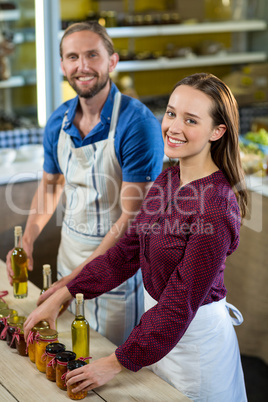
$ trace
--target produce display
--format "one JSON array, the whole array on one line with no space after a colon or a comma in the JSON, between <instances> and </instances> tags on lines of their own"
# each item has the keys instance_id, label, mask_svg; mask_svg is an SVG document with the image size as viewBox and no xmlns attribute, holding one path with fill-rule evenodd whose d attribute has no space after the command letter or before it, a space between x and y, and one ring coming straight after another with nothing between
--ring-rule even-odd
<instances>
[{"instance_id":1,"label":"produce display","mask_svg":"<svg viewBox=\"0 0 268 402\"><path fill-rule=\"evenodd\" d=\"M245 139L251 141L251 142L263 145L268 146L268 132L263 128L262 127L259 131L255 132L249 132L245 135Z\"/></svg>"}]
</instances>

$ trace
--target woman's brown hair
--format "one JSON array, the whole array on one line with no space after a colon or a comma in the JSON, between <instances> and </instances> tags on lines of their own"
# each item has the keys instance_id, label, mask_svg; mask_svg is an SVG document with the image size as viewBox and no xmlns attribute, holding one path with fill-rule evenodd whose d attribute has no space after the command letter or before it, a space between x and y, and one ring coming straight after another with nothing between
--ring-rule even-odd
<instances>
[{"instance_id":1,"label":"woman's brown hair","mask_svg":"<svg viewBox=\"0 0 268 402\"><path fill-rule=\"evenodd\" d=\"M223 123L226 127L226 131L222 137L216 141L211 141L211 154L214 162L223 173L232 187L237 199L240 209L242 219L246 216L247 210L248 196L245 181L245 177L240 158L239 141L239 115L237 103L232 93L226 84L214 75L205 73L197 73L184 78L176 84L173 90L181 85L187 85L201 91L211 98L213 104L213 108L210 112L215 127Z\"/></svg>"}]
</instances>

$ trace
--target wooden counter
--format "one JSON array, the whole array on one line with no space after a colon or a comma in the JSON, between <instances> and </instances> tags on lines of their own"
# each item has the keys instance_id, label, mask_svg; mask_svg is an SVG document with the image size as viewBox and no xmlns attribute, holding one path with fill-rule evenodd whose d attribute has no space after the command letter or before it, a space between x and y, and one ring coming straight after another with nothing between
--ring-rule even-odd
<instances>
[{"instance_id":1,"label":"wooden counter","mask_svg":"<svg viewBox=\"0 0 268 402\"><path fill-rule=\"evenodd\" d=\"M45 374L39 372L34 363L27 357L20 356L15 349L10 349L5 342L0 340L0 351L1 355L0 364L0 401L18 401L23 402L46 401L65 401L70 400L66 392L59 389L54 382L47 380ZM153 373L148 369L145 368L135 373L125 370L118 374L115 378L105 385L89 392L87 397L83 401L102 402L100 401L119 402L133 401L146 402L190 401L189 399ZM9 290L9 295L4 298L10 308L16 309L20 315L27 315L35 308L40 289L30 282L28 289L28 297L24 299L18 300L13 297L13 291L8 282L6 272L5 264L0 259L0 291ZM113 352L116 347L109 341L98 333L91 329L90 332L90 354L93 360L106 356ZM75 317L67 311L57 320L57 327L59 334L59 341L65 344L67 350L71 350L71 323Z\"/></svg>"}]
</instances>

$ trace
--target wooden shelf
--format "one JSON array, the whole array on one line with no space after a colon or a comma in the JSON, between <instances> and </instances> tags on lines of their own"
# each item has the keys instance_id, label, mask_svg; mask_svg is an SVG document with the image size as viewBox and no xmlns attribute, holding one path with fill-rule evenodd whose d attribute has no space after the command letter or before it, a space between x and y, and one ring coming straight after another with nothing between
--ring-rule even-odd
<instances>
[{"instance_id":1,"label":"wooden shelf","mask_svg":"<svg viewBox=\"0 0 268 402\"><path fill-rule=\"evenodd\" d=\"M17 9L13 10L0 10L0 21L15 21L19 19L21 15L19 10Z\"/></svg>"},{"instance_id":2,"label":"wooden shelf","mask_svg":"<svg viewBox=\"0 0 268 402\"><path fill-rule=\"evenodd\" d=\"M265 62L267 58L267 54L264 52L246 52L244 53L238 53L234 54L222 53L218 55L212 56L196 56L184 58L175 58L171 59L165 58L160 58L156 60L132 61L123 61L119 62L116 68L116 71L121 72L132 72L136 71L157 70L162 70L182 68L199 67L206 66L219 65L238 64L258 62Z\"/></svg>"},{"instance_id":3,"label":"wooden shelf","mask_svg":"<svg viewBox=\"0 0 268 402\"><path fill-rule=\"evenodd\" d=\"M167 25L152 26L130 27L123 27L107 28L108 34L113 38L139 37L158 36L180 35L195 34L217 33L222 32L237 32L262 31L267 29L267 25L266 21L260 20L243 20L239 21L231 21L217 22L205 23L189 24Z\"/></svg>"}]
</instances>

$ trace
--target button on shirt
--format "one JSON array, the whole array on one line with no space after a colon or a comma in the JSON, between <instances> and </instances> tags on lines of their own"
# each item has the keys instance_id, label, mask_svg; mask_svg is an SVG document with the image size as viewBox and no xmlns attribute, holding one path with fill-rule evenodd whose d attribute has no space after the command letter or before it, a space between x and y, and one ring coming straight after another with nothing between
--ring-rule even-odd
<instances>
[{"instance_id":1,"label":"button on shirt","mask_svg":"<svg viewBox=\"0 0 268 402\"><path fill-rule=\"evenodd\" d=\"M226 257L236 249L239 243L240 215L236 198L222 171L217 171L209 176L192 182L180 189L179 168L174 167L165 170L155 181L142 205L141 211L122 239L102 256L87 264L76 278L66 286L74 297L77 292L84 293L85 298L92 298L117 286L135 273L141 267L144 285L149 294L158 302L153 308L144 313L138 326L134 328L126 342L116 349L116 357L127 368L134 371L154 363L167 354L177 343L183 335L200 306L220 300L225 297L226 293L223 278Z\"/></svg>"},{"instance_id":2,"label":"button on shirt","mask_svg":"<svg viewBox=\"0 0 268 402\"><path fill-rule=\"evenodd\" d=\"M122 175L123 181L130 182L142 182L153 181L162 172L164 149L160 124L149 109L138 100L122 94L120 112L115 137L114 145L117 158L122 170ZM65 112L67 112L67 121L63 129L71 136L73 143L76 148L91 144L108 138L115 93L119 90L113 83L110 92L101 112L100 118L100 122L90 131L86 137L82 139L80 133L73 123L79 100L78 96L62 104L51 116L46 126L44 134L44 170L48 173L62 173L58 163L57 152L57 147L60 130Z\"/></svg>"}]
</instances>

